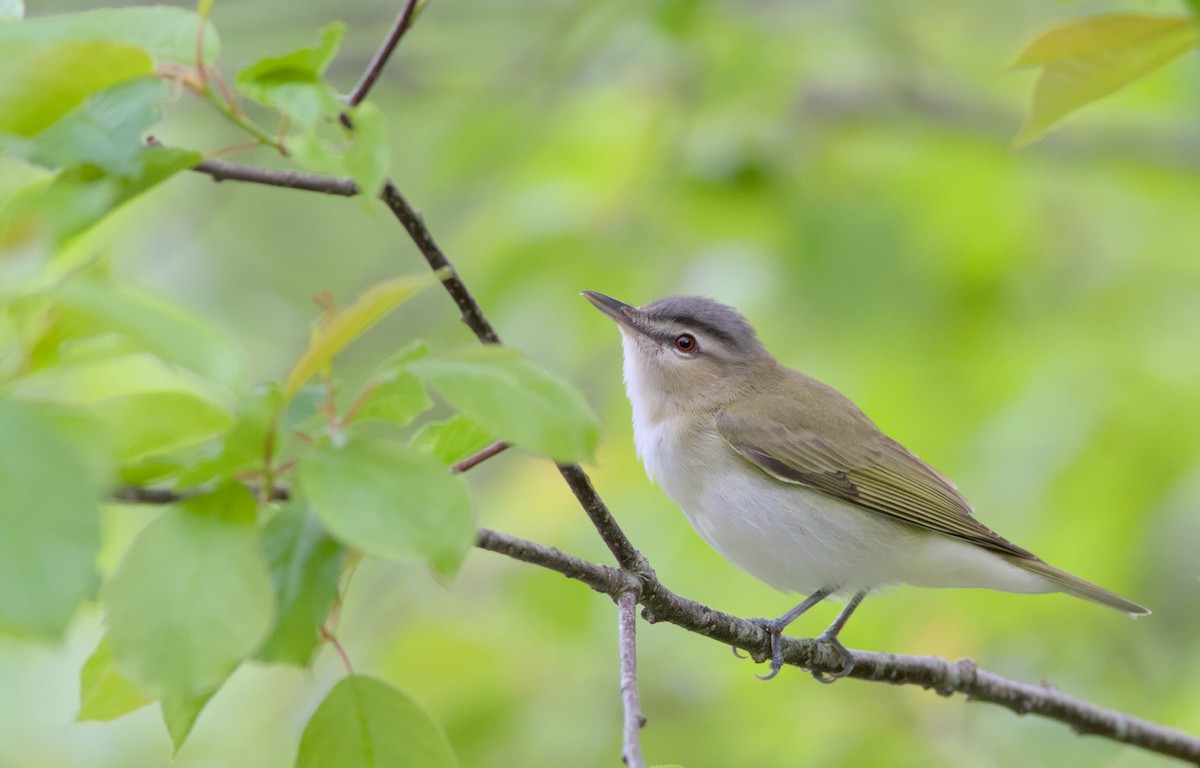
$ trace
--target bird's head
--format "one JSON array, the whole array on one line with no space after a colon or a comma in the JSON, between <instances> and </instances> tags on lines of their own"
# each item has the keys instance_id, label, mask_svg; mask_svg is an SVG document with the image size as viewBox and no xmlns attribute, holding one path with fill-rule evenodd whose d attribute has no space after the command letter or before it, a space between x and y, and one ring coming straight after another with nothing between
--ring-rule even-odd
<instances>
[{"instance_id":1,"label":"bird's head","mask_svg":"<svg viewBox=\"0 0 1200 768\"><path fill-rule=\"evenodd\" d=\"M597 308L616 322L622 334L625 382L634 408L645 408L647 413L667 414L676 409L690 410L719 408L725 399L752 380L755 371L774 362L745 318L734 309L708 298L692 296L675 296L660 299L638 308L596 292L586 291L582 294Z\"/></svg>"}]
</instances>

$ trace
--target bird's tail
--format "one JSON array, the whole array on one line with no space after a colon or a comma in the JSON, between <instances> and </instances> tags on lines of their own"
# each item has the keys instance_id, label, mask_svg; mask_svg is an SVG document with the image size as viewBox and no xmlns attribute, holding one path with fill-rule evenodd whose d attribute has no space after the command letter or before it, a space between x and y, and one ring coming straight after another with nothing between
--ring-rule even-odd
<instances>
[{"instance_id":1,"label":"bird's tail","mask_svg":"<svg viewBox=\"0 0 1200 768\"><path fill-rule=\"evenodd\" d=\"M1012 563L1027 571L1047 579L1060 591L1088 601L1113 608L1133 618L1150 614L1150 610L1097 585L1082 579L1037 559L1015 558L1009 559Z\"/></svg>"}]
</instances>

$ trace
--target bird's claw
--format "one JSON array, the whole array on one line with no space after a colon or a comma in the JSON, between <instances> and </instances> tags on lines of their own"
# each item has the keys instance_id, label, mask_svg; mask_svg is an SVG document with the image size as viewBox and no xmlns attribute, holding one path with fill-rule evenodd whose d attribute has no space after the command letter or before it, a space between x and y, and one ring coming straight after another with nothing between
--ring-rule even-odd
<instances>
[{"instance_id":1,"label":"bird's claw","mask_svg":"<svg viewBox=\"0 0 1200 768\"><path fill-rule=\"evenodd\" d=\"M755 675L761 680L770 680L777 676L783 666L782 647L782 630L776 620L760 619L751 619L750 622L755 624L766 632L770 640L771 654L770 671L764 675ZM737 655L737 648L733 650Z\"/></svg>"},{"instance_id":2,"label":"bird's claw","mask_svg":"<svg viewBox=\"0 0 1200 768\"><path fill-rule=\"evenodd\" d=\"M819 644L823 643L829 646L839 654L843 665L837 672L829 673L817 670L809 670L816 681L826 684L832 684L837 680L850 674L853 670L856 663L852 653L838 640L836 636L824 633L815 640Z\"/></svg>"}]
</instances>

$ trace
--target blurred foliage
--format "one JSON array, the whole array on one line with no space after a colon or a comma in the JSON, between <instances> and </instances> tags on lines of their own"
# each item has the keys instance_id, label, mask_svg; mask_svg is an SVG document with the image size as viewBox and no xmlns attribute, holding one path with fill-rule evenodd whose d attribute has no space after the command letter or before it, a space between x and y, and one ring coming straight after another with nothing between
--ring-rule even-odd
<instances>
[{"instance_id":1,"label":"blurred foliage","mask_svg":"<svg viewBox=\"0 0 1200 768\"><path fill-rule=\"evenodd\" d=\"M606 427L593 467L596 486L666 583L683 594L742 615L777 615L792 602L734 570L701 542L635 462L612 325L575 295L591 288L637 304L672 293L707 293L742 308L780 359L844 390L892 434L958 481L987 523L1050 561L1147 604L1156 614L1137 623L1065 597L900 589L869 602L843 638L853 647L976 658L983 666L1193 731L1200 730L1200 515L1200 232L1199 69L1193 55L1094 105L1033 148L1010 152L1032 80L1002 69L1041 29L1076 25L1085 14L1143 10L1114 3L763 3L680 0L499 4L430 2L355 122L371 129L351 135L336 124L334 93L352 86L397 9L364 3L216 4L221 72L259 102L238 114L211 84L200 99L181 70L167 107L146 62L189 64L192 36L119 42L56 31L35 45L2 35L0 209L0 479L0 628L23 639L0 635L0 766L163 766L186 736L173 764L284 766L346 748L356 697L431 734L427 711L465 766L616 764L620 729L613 606L579 584L483 552L450 548L415 515L377 536L371 488L394 499L404 466L421 478L500 436L513 422L479 395L533 365L455 354L474 342L438 290L389 301L388 281L425 267L409 239L378 205L175 175L196 154L94 138L152 131L165 145L209 152L254 138L293 149L292 160L374 184L386 171L417 206L508 343L584 390ZM1052 725L911 690L845 681L826 689L794 670L765 685L712 641L657 625L638 634L649 760L699 765L1157 765L1156 759ZM473 510L443 491L454 521L471 519L605 562L607 553L548 462L508 451L467 476ZM113 480L193 487L262 472L264 437L275 432L278 458L361 468L364 483L317 471L313 507L264 510L223 490L167 511L97 503ZM177 565L238 605L237 632L205 603L135 623L72 607L104 578L103 605L129 617L187 597L195 581L147 577ZM555 384L568 443L523 435L531 451L588 455L596 439L576 394ZM340 585L338 637L359 674L348 678L336 651L313 637ZM26 76L75 59L90 62L57 88L30 88ZM166 643L195 654L187 679L151 653ZM265 147L234 158L280 168L291 162ZM828 605L793 631L816 632L837 610ZM78 3L46 0L32 14L80 11ZM272 107L299 116L280 140ZM220 550L231 571L197 557L205 546ZM96 107L117 93L125 120ZM349 558L338 540L345 540L379 557ZM146 691L166 694L161 707L144 707ZM341 438L339 417L361 415Z\"/></svg>"}]
</instances>

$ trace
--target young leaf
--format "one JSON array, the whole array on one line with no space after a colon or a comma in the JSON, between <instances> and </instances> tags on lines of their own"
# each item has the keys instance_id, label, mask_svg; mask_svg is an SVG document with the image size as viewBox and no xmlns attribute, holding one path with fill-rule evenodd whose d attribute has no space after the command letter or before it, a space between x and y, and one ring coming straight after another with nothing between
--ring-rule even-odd
<instances>
[{"instance_id":1,"label":"young leaf","mask_svg":"<svg viewBox=\"0 0 1200 768\"><path fill-rule=\"evenodd\" d=\"M0 630L42 638L59 638L79 602L93 595L99 580L95 562L100 542L99 503L107 482L61 429L53 409L0 399L0 532Z\"/></svg>"},{"instance_id":2,"label":"young leaf","mask_svg":"<svg viewBox=\"0 0 1200 768\"><path fill-rule=\"evenodd\" d=\"M330 533L347 545L374 556L389 559L427 559L437 573L448 576L456 572L474 538L473 516L464 484L432 458L391 441L361 439L351 436L343 446L319 445L302 457L297 468L297 483Z\"/></svg>"},{"instance_id":3,"label":"young leaf","mask_svg":"<svg viewBox=\"0 0 1200 768\"><path fill-rule=\"evenodd\" d=\"M270 521L263 534L262 546L270 571L276 598L276 621L273 633L255 657L261 661L287 663L302 667L308 666L319 643L319 629L325 621L337 594L345 550L325 534L315 516L301 504L293 502Z\"/></svg>"},{"instance_id":4,"label":"young leaf","mask_svg":"<svg viewBox=\"0 0 1200 768\"><path fill-rule=\"evenodd\" d=\"M4 75L0 80L0 132L25 137L32 136L49 126L81 103L90 95L113 85L153 73L153 61L147 53L135 47L107 42L86 41L39 42L19 39L9 33L26 26L28 22L17 24L0 24L0 61L4 61Z\"/></svg>"},{"instance_id":5,"label":"young leaf","mask_svg":"<svg viewBox=\"0 0 1200 768\"><path fill-rule=\"evenodd\" d=\"M86 412L108 426L115 443L114 453L118 462L128 464L197 444L221 434L232 425L229 395L208 383L190 376L144 352L94 360L67 361L17 380L10 390L26 398L88 407Z\"/></svg>"},{"instance_id":6,"label":"young leaf","mask_svg":"<svg viewBox=\"0 0 1200 768\"><path fill-rule=\"evenodd\" d=\"M413 374L401 373L375 385L366 396L364 403L355 414L355 421L372 420L382 421L401 427L407 425L418 415L433 405L422 383Z\"/></svg>"},{"instance_id":7,"label":"young leaf","mask_svg":"<svg viewBox=\"0 0 1200 768\"><path fill-rule=\"evenodd\" d=\"M168 92L167 84L145 76L117 84L95 94L83 104L31 138L17 139L0 137L0 147L12 154L18 154L30 162L52 169L76 165L90 165L116 176L134 176L140 171L144 145L142 137L145 130L161 119L160 103L166 99Z\"/></svg>"},{"instance_id":8,"label":"young leaf","mask_svg":"<svg viewBox=\"0 0 1200 768\"><path fill-rule=\"evenodd\" d=\"M211 379L230 386L238 385L242 377L242 365L232 341L205 319L153 295L91 280L77 279L66 281L49 294L61 310L65 309L78 316L94 331L115 331L137 342L140 346L166 360L178 363Z\"/></svg>"},{"instance_id":9,"label":"young leaf","mask_svg":"<svg viewBox=\"0 0 1200 768\"><path fill-rule=\"evenodd\" d=\"M427 284L430 278L422 276L396 278L376 284L360 295L353 304L338 312L321 324L311 337L308 348L290 373L284 387L284 398L289 401L302 384L327 365L335 354L348 345Z\"/></svg>"},{"instance_id":10,"label":"young leaf","mask_svg":"<svg viewBox=\"0 0 1200 768\"><path fill-rule=\"evenodd\" d=\"M424 341L416 340L406 345L390 355L379 364L374 374L375 378L386 380L394 377L400 374L408 363L429 356L429 347Z\"/></svg>"},{"instance_id":11,"label":"young leaf","mask_svg":"<svg viewBox=\"0 0 1200 768\"><path fill-rule=\"evenodd\" d=\"M385 682L361 675L352 675L343 679L329 692L305 727L301 740L296 768L384 768L390 766L409 768L455 768L457 762L447 739L435 722L410 698Z\"/></svg>"},{"instance_id":12,"label":"young leaf","mask_svg":"<svg viewBox=\"0 0 1200 768\"><path fill-rule=\"evenodd\" d=\"M173 753L177 754L189 735L199 715L208 702L216 692L212 692L193 696L178 694L164 694L160 703L164 724L172 741Z\"/></svg>"},{"instance_id":13,"label":"young leaf","mask_svg":"<svg viewBox=\"0 0 1200 768\"><path fill-rule=\"evenodd\" d=\"M155 59L194 64L196 55L196 34L201 22L198 14L181 8L165 6L144 7L108 8L78 13L42 16L27 19L19 23L0 25L0 45L16 40L40 43L75 42L101 42L131 46L142 50ZM219 41L215 28L208 23L205 29L203 55L206 62L214 62L219 52ZM87 72L65 69L64 62L56 62L56 68L77 77ZM13 75L6 70L6 80Z\"/></svg>"},{"instance_id":14,"label":"young leaf","mask_svg":"<svg viewBox=\"0 0 1200 768\"><path fill-rule=\"evenodd\" d=\"M243 488L232 486L189 500L167 510L141 533L104 589L103 599L107 612L110 640L119 671L136 685L149 693L182 701L211 694L242 661L256 651L266 639L272 626L274 599L269 573L260 551L254 521L255 501Z\"/></svg>"},{"instance_id":15,"label":"young leaf","mask_svg":"<svg viewBox=\"0 0 1200 768\"><path fill-rule=\"evenodd\" d=\"M137 173L127 178L98 173L95 168L78 166L66 169L51 180L38 179L15 193L0 211L0 232L15 222L29 222L38 228L48 230L55 244L60 244L88 229L110 212L178 172L196 165L203 157L198 153L165 147L146 147L139 153L140 165Z\"/></svg>"},{"instance_id":16,"label":"young leaf","mask_svg":"<svg viewBox=\"0 0 1200 768\"><path fill-rule=\"evenodd\" d=\"M440 461L448 466L476 453L495 441L494 437L469 418L460 413L447 420L425 424L411 439L410 446L419 450L430 453Z\"/></svg>"},{"instance_id":17,"label":"young leaf","mask_svg":"<svg viewBox=\"0 0 1200 768\"><path fill-rule=\"evenodd\" d=\"M1096 17L1075 21L1046 33L1033 42L1017 59L1016 67L1042 65L1043 69L1036 84L1031 110L1014 142L1014 146L1023 146L1041 139L1048 130L1067 115L1088 103L1115 92L1169 63L1200 43L1200 29L1191 18L1179 16L1164 17L1130 13Z\"/></svg>"},{"instance_id":18,"label":"young leaf","mask_svg":"<svg viewBox=\"0 0 1200 768\"><path fill-rule=\"evenodd\" d=\"M345 110L352 120L353 129L347 129L339 123L330 129L337 137L332 139L314 126L288 140L287 145L289 152L298 163L311 170L338 176L351 176L368 199L373 198L381 188L390 162L390 153L382 111L367 102L349 110L339 103L338 107Z\"/></svg>"},{"instance_id":19,"label":"young leaf","mask_svg":"<svg viewBox=\"0 0 1200 768\"><path fill-rule=\"evenodd\" d=\"M108 637L104 636L83 666L80 676L80 707L75 721L108 721L153 702L151 698L140 691L117 671Z\"/></svg>"},{"instance_id":20,"label":"young leaf","mask_svg":"<svg viewBox=\"0 0 1200 768\"><path fill-rule=\"evenodd\" d=\"M121 464L131 464L199 444L223 433L232 426L233 421L228 411L209 400L186 391L147 392L104 400L92 406L90 412L112 427L115 438L114 458Z\"/></svg>"},{"instance_id":21,"label":"young leaf","mask_svg":"<svg viewBox=\"0 0 1200 768\"><path fill-rule=\"evenodd\" d=\"M345 31L344 24L336 23L321 29L322 40L315 47L303 49L280 56L269 57L252 64L237 75L236 86L249 98L286 113L299 125L312 126L323 116L336 115L343 107L332 86L322 80L324 73L336 55Z\"/></svg>"},{"instance_id":22,"label":"young leaf","mask_svg":"<svg viewBox=\"0 0 1200 768\"><path fill-rule=\"evenodd\" d=\"M428 358L410 363L409 369L441 393L450 404L464 413L486 430L507 441L562 462L590 459L599 440L599 422L579 390L535 365L513 349L495 346L475 348L450 357Z\"/></svg>"},{"instance_id":23,"label":"young leaf","mask_svg":"<svg viewBox=\"0 0 1200 768\"><path fill-rule=\"evenodd\" d=\"M182 487L194 487L205 483L216 477L232 479L238 472L251 469L261 470L263 466L267 437L281 402L281 394L277 384L259 386L242 398L238 405L234 427L222 437L214 452L206 457L193 462L179 477L178 484ZM293 403L301 402L298 397Z\"/></svg>"}]
</instances>

